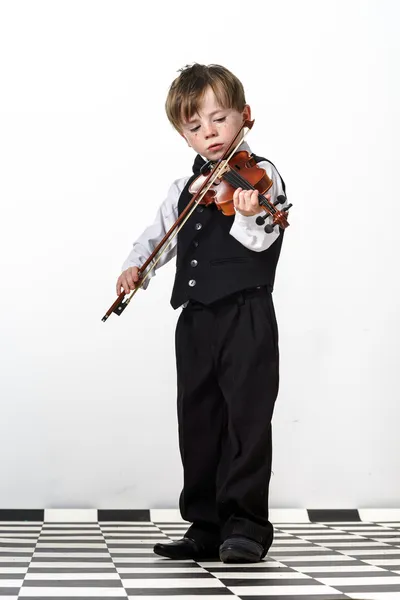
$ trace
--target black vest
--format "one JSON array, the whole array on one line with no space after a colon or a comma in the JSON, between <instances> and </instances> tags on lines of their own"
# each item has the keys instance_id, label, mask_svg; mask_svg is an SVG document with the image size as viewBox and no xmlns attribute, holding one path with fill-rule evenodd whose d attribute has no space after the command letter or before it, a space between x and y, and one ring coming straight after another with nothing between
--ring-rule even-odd
<instances>
[{"instance_id":1,"label":"black vest","mask_svg":"<svg viewBox=\"0 0 400 600\"><path fill-rule=\"evenodd\" d=\"M275 274L283 239L283 229L273 244L266 251L258 252L248 249L229 233L235 217L226 216L212 204L206 207L199 205L182 228L178 235L176 272L170 305L175 309L191 299L208 305L229 295L242 290L259 286L269 286L272 292ZM193 167L194 174L187 183L180 196L178 203L178 211L180 215L193 196L187 191L193 180L197 178L205 161L197 154ZM266 159L253 155L257 163ZM281 177L284 192L285 185Z\"/></svg>"}]
</instances>

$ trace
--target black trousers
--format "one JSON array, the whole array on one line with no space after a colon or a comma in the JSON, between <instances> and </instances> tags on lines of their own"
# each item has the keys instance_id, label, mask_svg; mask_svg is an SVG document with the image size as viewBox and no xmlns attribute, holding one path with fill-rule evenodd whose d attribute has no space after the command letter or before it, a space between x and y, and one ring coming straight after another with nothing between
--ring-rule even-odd
<instances>
[{"instance_id":1,"label":"black trousers","mask_svg":"<svg viewBox=\"0 0 400 600\"><path fill-rule=\"evenodd\" d=\"M191 302L182 311L176 327L176 348L178 391L178 422L180 451L183 465L184 483L179 502L182 518L192 523L186 535L207 544L217 544L232 535L242 535L258 541L267 552L273 541L273 528L268 518L268 497L272 455L271 422L279 385L279 364L278 331L271 292L264 287L238 293L208 306Z\"/></svg>"}]
</instances>

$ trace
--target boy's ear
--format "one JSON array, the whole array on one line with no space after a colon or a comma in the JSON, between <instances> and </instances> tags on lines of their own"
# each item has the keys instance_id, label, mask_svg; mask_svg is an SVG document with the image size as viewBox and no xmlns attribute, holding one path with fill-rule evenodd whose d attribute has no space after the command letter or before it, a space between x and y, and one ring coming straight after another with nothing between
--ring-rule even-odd
<instances>
[{"instance_id":1,"label":"boy's ear","mask_svg":"<svg viewBox=\"0 0 400 600\"><path fill-rule=\"evenodd\" d=\"M242 112L243 119L244 121L249 120L251 120L251 110L250 106L246 104Z\"/></svg>"}]
</instances>

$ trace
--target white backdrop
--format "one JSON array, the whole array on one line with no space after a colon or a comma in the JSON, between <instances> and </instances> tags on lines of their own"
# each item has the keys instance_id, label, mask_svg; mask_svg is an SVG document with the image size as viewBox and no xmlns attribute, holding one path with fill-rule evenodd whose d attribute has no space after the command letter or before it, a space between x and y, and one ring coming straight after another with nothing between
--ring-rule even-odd
<instances>
[{"instance_id":1,"label":"white backdrop","mask_svg":"<svg viewBox=\"0 0 400 600\"><path fill-rule=\"evenodd\" d=\"M234 0L205 4L174 0L164 3L88 0L0 1L0 155L1 367L0 508L87 507L110 508L176 507L182 479L177 437L175 398L174 326L179 314L168 305L175 268L172 262L159 271L147 290L139 292L121 317L100 320L115 298L115 282L133 241L152 220L172 180L190 173L193 152L170 126L163 110L167 90L178 69L192 62L224 64L242 80L256 122L247 139L253 151L273 160L286 182L288 198L294 204L277 273L274 298L280 328L281 386L274 416L274 457L271 507L339 508L400 506L399 377L398 188L399 136L399 3L395 1L259 0L248 4Z\"/></svg>"}]
</instances>

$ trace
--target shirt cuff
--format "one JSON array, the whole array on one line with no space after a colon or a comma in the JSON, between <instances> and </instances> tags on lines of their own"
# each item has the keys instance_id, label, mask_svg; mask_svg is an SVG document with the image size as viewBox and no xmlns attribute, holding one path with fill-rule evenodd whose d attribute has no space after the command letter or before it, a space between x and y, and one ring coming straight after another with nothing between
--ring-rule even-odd
<instances>
[{"instance_id":1,"label":"shirt cuff","mask_svg":"<svg viewBox=\"0 0 400 600\"><path fill-rule=\"evenodd\" d=\"M255 215L246 216L237 211L235 213L235 223L241 227L249 231L255 231L260 229L260 225L257 225L256 221L257 217L262 216L267 216L264 210ZM269 217L265 222L265 224L269 222Z\"/></svg>"}]
</instances>

